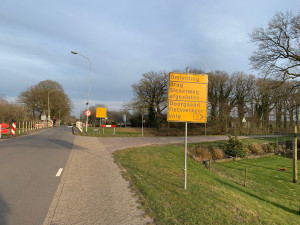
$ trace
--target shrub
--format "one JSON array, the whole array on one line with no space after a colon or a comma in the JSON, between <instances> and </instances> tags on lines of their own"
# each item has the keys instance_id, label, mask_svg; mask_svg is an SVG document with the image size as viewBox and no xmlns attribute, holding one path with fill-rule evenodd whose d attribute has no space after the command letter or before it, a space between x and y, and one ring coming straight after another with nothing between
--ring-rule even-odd
<instances>
[{"instance_id":1,"label":"shrub","mask_svg":"<svg viewBox=\"0 0 300 225\"><path fill-rule=\"evenodd\" d=\"M229 135L229 139L226 143L224 149L225 154L229 156L235 157L239 157L243 158L246 157L247 153L247 149L244 146L242 142L235 137L233 137Z\"/></svg>"},{"instance_id":2,"label":"shrub","mask_svg":"<svg viewBox=\"0 0 300 225\"><path fill-rule=\"evenodd\" d=\"M206 146L195 146L188 148L188 154L189 156L197 161L202 162L203 160L207 160L211 158L211 154L209 150Z\"/></svg>"},{"instance_id":3,"label":"shrub","mask_svg":"<svg viewBox=\"0 0 300 225\"><path fill-rule=\"evenodd\" d=\"M284 146L282 145L278 145L278 152L284 152L285 150Z\"/></svg>"},{"instance_id":4,"label":"shrub","mask_svg":"<svg viewBox=\"0 0 300 225\"><path fill-rule=\"evenodd\" d=\"M274 146L271 145L271 143L269 143L262 145L262 146L264 150L264 152L269 153L275 152L274 151Z\"/></svg>"},{"instance_id":5,"label":"shrub","mask_svg":"<svg viewBox=\"0 0 300 225\"><path fill-rule=\"evenodd\" d=\"M203 160L207 160L211 159L211 154L208 148L203 146L200 146L200 154Z\"/></svg>"},{"instance_id":6,"label":"shrub","mask_svg":"<svg viewBox=\"0 0 300 225\"><path fill-rule=\"evenodd\" d=\"M210 150L211 151L212 159L214 160L223 159L224 157L224 153L222 149L218 147L214 146L212 146Z\"/></svg>"},{"instance_id":7,"label":"shrub","mask_svg":"<svg viewBox=\"0 0 300 225\"><path fill-rule=\"evenodd\" d=\"M254 154L258 154L259 155L264 153L264 149L263 149L262 145L255 143L250 144L248 145L250 152Z\"/></svg>"},{"instance_id":8,"label":"shrub","mask_svg":"<svg viewBox=\"0 0 300 225\"><path fill-rule=\"evenodd\" d=\"M270 152L277 152L279 148L279 147L278 143L274 142L269 142L268 144L272 147L272 151Z\"/></svg>"},{"instance_id":9,"label":"shrub","mask_svg":"<svg viewBox=\"0 0 300 225\"><path fill-rule=\"evenodd\" d=\"M193 146L193 147L188 148L187 153L191 158L197 161L200 161L197 149L197 146ZM202 162L202 159L201 160Z\"/></svg>"}]
</instances>

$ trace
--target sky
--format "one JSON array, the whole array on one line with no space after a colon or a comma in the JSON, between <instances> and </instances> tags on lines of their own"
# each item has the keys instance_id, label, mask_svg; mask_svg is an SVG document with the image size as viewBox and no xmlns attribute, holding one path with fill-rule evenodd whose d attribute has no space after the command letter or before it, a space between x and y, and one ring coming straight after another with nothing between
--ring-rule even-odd
<instances>
[{"instance_id":1,"label":"sky","mask_svg":"<svg viewBox=\"0 0 300 225\"><path fill-rule=\"evenodd\" d=\"M300 13L300 0L253 0L249 1L237 0L213 0L209 1L199 0L112 0L108 1L96 0L1 0L0 16L0 95L13 102L21 92L43 80L54 80L61 84L65 92L74 104L73 114L77 116L80 111L85 109L88 96L89 76L89 61L80 55L70 54L75 51L89 58L91 62L90 105L105 104L109 110L120 110L123 104L128 103L134 97L131 85L142 79L142 74L152 71L157 72L170 72L176 70L183 70L187 67L201 69L206 72L221 70L231 73L241 71L245 73L257 75L257 71L251 69L249 59L256 47L250 41L249 35L256 27L265 27L276 12L283 12L290 11L295 15Z\"/></svg>"}]
</instances>

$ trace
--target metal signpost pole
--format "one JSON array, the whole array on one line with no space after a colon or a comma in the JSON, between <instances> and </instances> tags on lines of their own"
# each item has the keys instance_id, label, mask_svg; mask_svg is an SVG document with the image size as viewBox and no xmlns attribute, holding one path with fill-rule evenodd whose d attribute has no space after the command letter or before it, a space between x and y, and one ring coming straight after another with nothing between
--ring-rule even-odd
<instances>
[{"instance_id":1,"label":"metal signpost pole","mask_svg":"<svg viewBox=\"0 0 300 225\"><path fill-rule=\"evenodd\" d=\"M186 191L187 187L187 121L185 124L185 149L184 164L184 188Z\"/></svg>"},{"instance_id":2,"label":"metal signpost pole","mask_svg":"<svg viewBox=\"0 0 300 225\"><path fill-rule=\"evenodd\" d=\"M185 149L184 164L184 188L186 191L187 185L187 122L185 122ZM190 71L190 69L188 66L186 69L186 70L187 75Z\"/></svg>"},{"instance_id":3,"label":"metal signpost pole","mask_svg":"<svg viewBox=\"0 0 300 225\"><path fill-rule=\"evenodd\" d=\"M142 112L142 136L144 136L143 131L143 124L144 118L144 114Z\"/></svg>"}]
</instances>

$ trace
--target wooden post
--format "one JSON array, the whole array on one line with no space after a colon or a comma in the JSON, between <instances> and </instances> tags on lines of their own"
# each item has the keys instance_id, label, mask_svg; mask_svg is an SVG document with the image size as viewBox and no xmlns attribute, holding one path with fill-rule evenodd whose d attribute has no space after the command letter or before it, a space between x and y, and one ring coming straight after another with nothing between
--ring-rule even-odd
<instances>
[{"instance_id":1,"label":"wooden post","mask_svg":"<svg viewBox=\"0 0 300 225\"><path fill-rule=\"evenodd\" d=\"M294 133L295 133L293 141L293 183L297 183L297 126L295 126L294 129Z\"/></svg>"},{"instance_id":2,"label":"wooden post","mask_svg":"<svg viewBox=\"0 0 300 225\"><path fill-rule=\"evenodd\" d=\"M244 183L245 188L247 185L247 168L245 168L245 172Z\"/></svg>"}]
</instances>

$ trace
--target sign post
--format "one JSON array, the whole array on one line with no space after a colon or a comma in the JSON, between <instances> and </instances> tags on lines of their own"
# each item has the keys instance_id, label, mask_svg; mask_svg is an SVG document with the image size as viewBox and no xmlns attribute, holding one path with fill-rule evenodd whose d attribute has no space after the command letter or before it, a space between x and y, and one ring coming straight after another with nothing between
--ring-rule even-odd
<instances>
[{"instance_id":1,"label":"sign post","mask_svg":"<svg viewBox=\"0 0 300 225\"><path fill-rule=\"evenodd\" d=\"M107 109L105 108L101 108L97 107L96 110L96 118L99 118L100 127L102 127L101 124L101 118L106 118L107 116ZM101 134L101 130L99 130L99 134ZM103 135L104 133L104 127L103 129Z\"/></svg>"},{"instance_id":2,"label":"sign post","mask_svg":"<svg viewBox=\"0 0 300 225\"><path fill-rule=\"evenodd\" d=\"M85 114L84 112L85 116L89 117L91 115L91 111L89 110L85 110Z\"/></svg>"},{"instance_id":3,"label":"sign post","mask_svg":"<svg viewBox=\"0 0 300 225\"><path fill-rule=\"evenodd\" d=\"M190 74L187 67L187 73L170 73L169 76L168 104L168 113L167 117L169 122L185 122L185 146L184 179L184 188L186 191L187 181L187 123L206 123L206 116L208 84L208 76L204 74Z\"/></svg>"},{"instance_id":4,"label":"sign post","mask_svg":"<svg viewBox=\"0 0 300 225\"><path fill-rule=\"evenodd\" d=\"M106 108L96 108L96 117L99 118L106 118L106 114L107 110Z\"/></svg>"}]
</instances>

